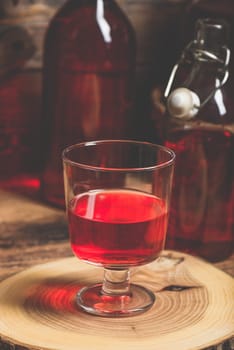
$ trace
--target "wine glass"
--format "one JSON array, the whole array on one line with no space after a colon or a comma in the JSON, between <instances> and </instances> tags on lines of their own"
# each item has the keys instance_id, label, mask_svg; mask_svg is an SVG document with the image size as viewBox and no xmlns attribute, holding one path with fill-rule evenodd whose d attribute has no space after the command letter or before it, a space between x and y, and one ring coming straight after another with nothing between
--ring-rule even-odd
<instances>
[{"instance_id":1,"label":"wine glass","mask_svg":"<svg viewBox=\"0 0 234 350\"><path fill-rule=\"evenodd\" d=\"M130 268L149 263L156 259L164 247L167 227L169 203L172 182L175 154L168 148L150 143L127 140L106 140L86 142L70 146L63 151L63 156L65 194L70 240L72 251L78 258L84 261L104 268L104 277L102 282L82 288L77 295L77 303L85 311L92 314L103 316L128 316L138 314L147 310L153 305L155 297L153 292L140 285L130 284Z\"/></svg>"}]
</instances>

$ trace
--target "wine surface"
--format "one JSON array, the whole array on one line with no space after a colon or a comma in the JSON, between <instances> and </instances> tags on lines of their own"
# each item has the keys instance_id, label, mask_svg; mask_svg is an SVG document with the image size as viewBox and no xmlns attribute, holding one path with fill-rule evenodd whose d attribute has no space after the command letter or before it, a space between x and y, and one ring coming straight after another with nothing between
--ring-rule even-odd
<instances>
[{"instance_id":1,"label":"wine surface","mask_svg":"<svg viewBox=\"0 0 234 350\"><path fill-rule=\"evenodd\" d=\"M68 211L69 223L69 230L73 252L81 259L101 265L106 266L132 266L146 263L155 259L163 248L164 245L167 221L167 213L164 201L157 197L141 192L129 190L117 190L96 190L84 193L73 198L70 203Z\"/></svg>"}]
</instances>

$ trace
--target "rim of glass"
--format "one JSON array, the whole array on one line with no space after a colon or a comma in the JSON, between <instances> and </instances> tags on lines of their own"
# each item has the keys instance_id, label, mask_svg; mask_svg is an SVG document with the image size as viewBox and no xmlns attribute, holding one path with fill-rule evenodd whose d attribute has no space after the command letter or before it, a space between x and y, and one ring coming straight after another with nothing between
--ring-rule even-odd
<instances>
[{"instance_id":1,"label":"rim of glass","mask_svg":"<svg viewBox=\"0 0 234 350\"><path fill-rule=\"evenodd\" d=\"M99 171L114 171L118 172L133 171L152 170L162 168L169 166L174 163L176 156L174 152L167 147L160 145L144 141L140 141L120 139L116 140L109 139L107 140L87 141L74 144L67 147L63 150L62 154L62 158L65 163L81 168L90 170ZM81 148L85 146L93 146L101 144L107 144L110 143L124 143L140 145L144 146L148 146L160 149L170 155L171 158L158 164L146 167L132 167L118 168L98 166L94 166L83 162L79 162L69 159L68 154L72 150L77 148Z\"/></svg>"}]
</instances>

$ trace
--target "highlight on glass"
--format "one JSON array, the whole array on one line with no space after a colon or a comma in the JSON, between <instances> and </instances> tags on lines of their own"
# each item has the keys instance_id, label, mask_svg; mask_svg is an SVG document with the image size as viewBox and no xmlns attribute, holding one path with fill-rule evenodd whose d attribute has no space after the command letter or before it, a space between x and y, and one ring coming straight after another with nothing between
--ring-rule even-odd
<instances>
[{"instance_id":1,"label":"highlight on glass","mask_svg":"<svg viewBox=\"0 0 234 350\"><path fill-rule=\"evenodd\" d=\"M155 260L163 250L166 236L169 206L175 158L175 154L168 148L150 143L127 140L107 140L86 142L70 146L63 151L64 181L69 233L72 252L81 260L102 267L104 271L103 281L99 281L94 285L82 288L77 294L77 304L85 311L94 315L114 317L135 315L148 310L153 304L155 300L155 294L143 286L130 283L130 268L146 264Z\"/></svg>"}]
</instances>

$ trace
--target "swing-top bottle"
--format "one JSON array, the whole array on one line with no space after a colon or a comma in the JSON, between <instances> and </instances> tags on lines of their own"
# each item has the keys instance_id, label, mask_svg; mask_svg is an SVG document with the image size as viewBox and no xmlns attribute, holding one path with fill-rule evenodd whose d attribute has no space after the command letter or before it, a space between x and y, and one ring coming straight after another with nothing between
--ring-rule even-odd
<instances>
[{"instance_id":1,"label":"swing-top bottle","mask_svg":"<svg viewBox=\"0 0 234 350\"><path fill-rule=\"evenodd\" d=\"M234 104L233 93L231 89L233 76L229 69L230 51L228 47L228 24L222 20L201 19L196 22L196 35L194 40L185 48L179 61L174 68L164 95L167 100L167 112L165 118L165 144L176 152L176 165L167 240L167 248L181 250L201 256L211 261L219 261L229 256L233 252L234 192Z\"/></svg>"}]
</instances>

